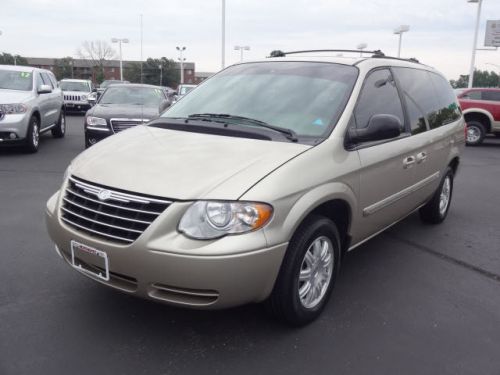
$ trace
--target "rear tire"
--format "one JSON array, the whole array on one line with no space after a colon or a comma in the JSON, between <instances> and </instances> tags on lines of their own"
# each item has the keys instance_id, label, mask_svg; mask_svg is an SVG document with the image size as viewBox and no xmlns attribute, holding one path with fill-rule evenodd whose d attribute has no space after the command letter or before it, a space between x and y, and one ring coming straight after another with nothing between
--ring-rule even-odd
<instances>
[{"instance_id":1,"label":"rear tire","mask_svg":"<svg viewBox=\"0 0 500 375\"><path fill-rule=\"evenodd\" d=\"M340 268L340 237L336 225L330 220L322 216L315 215L307 219L297 230L290 242L272 293L267 302L268 309L272 314L291 325L296 326L302 326L315 320L321 313L328 301Z\"/></svg>"},{"instance_id":2,"label":"rear tire","mask_svg":"<svg viewBox=\"0 0 500 375\"><path fill-rule=\"evenodd\" d=\"M484 125L480 122L476 120L471 121L467 122L467 131L466 144L469 146L475 146L480 145L483 141L486 134L486 129Z\"/></svg>"},{"instance_id":3,"label":"rear tire","mask_svg":"<svg viewBox=\"0 0 500 375\"><path fill-rule=\"evenodd\" d=\"M451 203L453 188L453 170L449 167L447 167L443 178L439 186L432 199L424 206L419 210L420 218L424 223L433 224L438 224L444 221L448 213Z\"/></svg>"},{"instance_id":4,"label":"rear tire","mask_svg":"<svg viewBox=\"0 0 500 375\"><path fill-rule=\"evenodd\" d=\"M56 138L62 138L65 136L66 130L66 122L65 113L64 109L61 109L61 113L60 114L59 119L56 125L51 131L53 137Z\"/></svg>"},{"instance_id":5,"label":"rear tire","mask_svg":"<svg viewBox=\"0 0 500 375\"><path fill-rule=\"evenodd\" d=\"M39 147L40 133L40 124L38 118L35 116L31 116L26 136L26 143L25 148L27 152L32 153L36 153Z\"/></svg>"}]
</instances>

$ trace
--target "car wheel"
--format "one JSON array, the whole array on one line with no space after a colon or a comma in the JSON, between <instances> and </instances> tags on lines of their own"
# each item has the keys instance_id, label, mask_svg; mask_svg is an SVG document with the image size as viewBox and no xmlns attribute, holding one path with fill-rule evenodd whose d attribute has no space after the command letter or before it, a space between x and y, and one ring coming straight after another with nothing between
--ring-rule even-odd
<instances>
[{"instance_id":1,"label":"car wheel","mask_svg":"<svg viewBox=\"0 0 500 375\"><path fill-rule=\"evenodd\" d=\"M420 217L423 222L431 224L437 224L444 221L448 213L451 202L453 189L453 170L449 167L448 167L440 184L435 194L429 202L419 210Z\"/></svg>"},{"instance_id":2,"label":"car wheel","mask_svg":"<svg viewBox=\"0 0 500 375\"><path fill-rule=\"evenodd\" d=\"M39 147L40 133L40 126L38 118L36 116L32 116L30 120L26 137L26 150L31 153L36 153Z\"/></svg>"},{"instance_id":3,"label":"car wheel","mask_svg":"<svg viewBox=\"0 0 500 375\"><path fill-rule=\"evenodd\" d=\"M467 122L467 131L466 144L470 146L474 146L478 145L482 143L486 133L486 130L484 126L481 122L474 120L473 121Z\"/></svg>"},{"instance_id":4,"label":"car wheel","mask_svg":"<svg viewBox=\"0 0 500 375\"><path fill-rule=\"evenodd\" d=\"M292 325L297 326L304 325L314 320L320 315L328 300L335 282L340 266L340 237L336 225L330 220L321 216L312 216L303 223L296 232L290 242L272 293L267 302L268 308L272 314Z\"/></svg>"},{"instance_id":5,"label":"car wheel","mask_svg":"<svg viewBox=\"0 0 500 375\"><path fill-rule=\"evenodd\" d=\"M65 136L66 128L66 124L65 111L63 110L62 109L58 121L56 125L51 131L54 138L62 138Z\"/></svg>"}]
</instances>

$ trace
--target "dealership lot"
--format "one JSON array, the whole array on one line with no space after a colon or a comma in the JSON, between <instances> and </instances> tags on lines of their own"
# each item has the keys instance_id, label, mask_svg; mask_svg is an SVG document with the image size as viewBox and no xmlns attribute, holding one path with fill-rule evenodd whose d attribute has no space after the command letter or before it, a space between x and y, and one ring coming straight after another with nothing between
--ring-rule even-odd
<instances>
[{"instance_id":1,"label":"dealership lot","mask_svg":"<svg viewBox=\"0 0 500 375\"><path fill-rule=\"evenodd\" d=\"M500 374L500 228L499 222L500 194L500 139L490 138L480 147L465 149L456 182L452 206L447 220L440 226L423 226L415 214L347 255L331 302L319 320L302 329L290 329L270 319L259 305L218 312L204 312L178 309L137 299L105 288L73 271L58 258L45 230L44 207L47 199L60 185L65 168L72 158L83 150L83 117L67 116L68 133L65 139L53 139L49 134L42 136L39 154L26 154L17 150L0 150L0 239L0 374L87 374L91 372L116 374L235 373L294 373L329 374L333 373L438 374Z\"/></svg>"}]
</instances>

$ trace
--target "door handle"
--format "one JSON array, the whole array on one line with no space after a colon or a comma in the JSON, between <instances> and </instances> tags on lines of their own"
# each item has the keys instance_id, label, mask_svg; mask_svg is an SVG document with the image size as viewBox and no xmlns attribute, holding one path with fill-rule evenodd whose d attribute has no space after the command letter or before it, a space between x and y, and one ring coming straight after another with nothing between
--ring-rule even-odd
<instances>
[{"instance_id":1,"label":"door handle","mask_svg":"<svg viewBox=\"0 0 500 375\"><path fill-rule=\"evenodd\" d=\"M421 152L416 155L416 158L418 164L419 164L425 161L427 157L427 153L425 152Z\"/></svg>"},{"instance_id":2,"label":"door handle","mask_svg":"<svg viewBox=\"0 0 500 375\"><path fill-rule=\"evenodd\" d=\"M414 156L407 156L403 161L403 168L406 169L410 168L414 163L415 165L416 160Z\"/></svg>"}]
</instances>

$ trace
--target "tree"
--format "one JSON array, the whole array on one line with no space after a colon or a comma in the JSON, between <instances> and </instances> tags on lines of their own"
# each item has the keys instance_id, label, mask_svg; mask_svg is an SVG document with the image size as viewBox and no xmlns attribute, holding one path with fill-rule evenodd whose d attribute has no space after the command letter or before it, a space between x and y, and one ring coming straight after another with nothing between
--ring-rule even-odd
<instances>
[{"instance_id":1,"label":"tree","mask_svg":"<svg viewBox=\"0 0 500 375\"><path fill-rule=\"evenodd\" d=\"M180 74L174 61L174 60L163 57L159 59L148 58L143 64L143 77L142 82L148 84L164 86L176 86L180 79ZM125 78L126 79L132 82L141 82L141 72L140 63L131 63L124 72Z\"/></svg>"},{"instance_id":2,"label":"tree","mask_svg":"<svg viewBox=\"0 0 500 375\"><path fill-rule=\"evenodd\" d=\"M491 72L478 70L474 71L473 87L500 87L500 76L496 73L492 71ZM450 84L451 84L453 88L466 88L468 85L469 75L460 75L459 80L450 80Z\"/></svg>"},{"instance_id":3,"label":"tree","mask_svg":"<svg viewBox=\"0 0 500 375\"><path fill-rule=\"evenodd\" d=\"M1 53L0 56L0 65L20 65L24 66L28 65L28 63L27 59L19 55L14 55L7 53Z\"/></svg>"},{"instance_id":4,"label":"tree","mask_svg":"<svg viewBox=\"0 0 500 375\"><path fill-rule=\"evenodd\" d=\"M66 78L73 78L74 74L73 73L73 68L74 61L72 57L65 57L63 58L54 60L54 69L53 71L58 81L59 80Z\"/></svg>"},{"instance_id":5,"label":"tree","mask_svg":"<svg viewBox=\"0 0 500 375\"><path fill-rule=\"evenodd\" d=\"M104 78L104 61L112 59L116 57L116 53L109 43L101 40L96 40L94 41L87 41L83 42L81 46L77 51L77 55L81 58L88 61L92 67L94 72L94 76L96 77L96 81L100 83Z\"/></svg>"}]
</instances>

